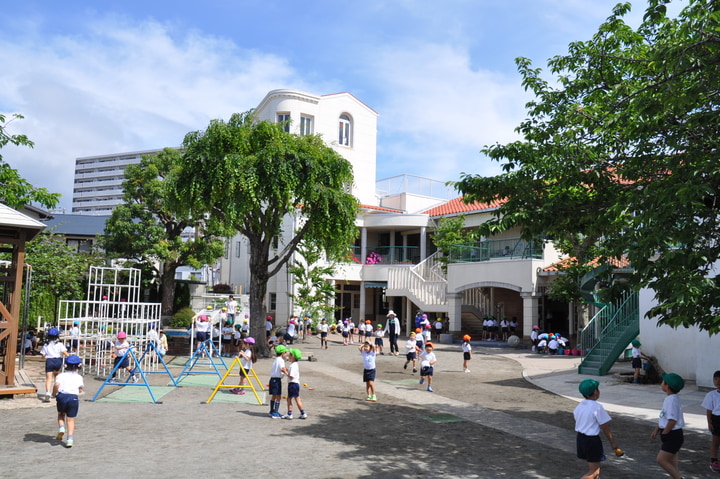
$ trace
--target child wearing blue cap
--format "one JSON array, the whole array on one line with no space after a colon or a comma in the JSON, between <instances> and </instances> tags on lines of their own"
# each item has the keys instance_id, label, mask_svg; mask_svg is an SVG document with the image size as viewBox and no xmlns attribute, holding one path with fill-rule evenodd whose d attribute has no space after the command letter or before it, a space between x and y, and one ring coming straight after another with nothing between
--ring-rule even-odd
<instances>
[{"instance_id":1,"label":"child wearing blue cap","mask_svg":"<svg viewBox=\"0 0 720 479\"><path fill-rule=\"evenodd\" d=\"M63 365L63 358L69 356L65 345L59 341L59 330L55 327L51 327L47 332L47 341L43 346L40 353L45 359L46 387L46 393L42 400L49 403L52 392L54 380L58 375Z\"/></svg>"},{"instance_id":2,"label":"child wearing blue cap","mask_svg":"<svg viewBox=\"0 0 720 479\"><path fill-rule=\"evenodd\" d=\"M75 418L77 417L79 406L79 401L78 396L83 394L84 390L84 385L83 378L78 372L82 362L81 358L76 355L69 355L65 361L65 372L58 375L53 389L52 396L56 398L57 403L56 407L57 411L58 431L56 439L61 441L67 429L68 436L65 445L69 448L73 446L73 437L75 425Z\"/></svg>"},{"instance_id":3,"label":"child wearing blue cap","mask_svg":"<svg viewBox=\"0 0 720 479\"><path fill-rule=\"evenodd\" d=\"M574 411L576 438L577 457L586 460L588 465L588 471L581 479L597 479L600 474L600 463L606 459L600 435L601 430L606 436L618 457L624 454L622 450L618 448L609 425L611 418L602 405L596 401L600 395L598 380L584 379L580 384L578 389L585 399L577 405Z\"/></svg>"},{"instance_id":4,"label":"child wearing blue cap","mask_svg":"<svg viewBox=\"0 0 720 479\"><path fill-rule=\"evenodd\" d=\"M684 425L684 415L678 394L684 387L685 383L682 377L675 373L663 374L661 388L666 394L659 418L658 425L651 434L651 439L655 439L659 432L662 444L661 449L656 459L657 463L674 479L680 479L679 466L679 451L684 441L683 429Z\"/></svg>"}]
</instances>

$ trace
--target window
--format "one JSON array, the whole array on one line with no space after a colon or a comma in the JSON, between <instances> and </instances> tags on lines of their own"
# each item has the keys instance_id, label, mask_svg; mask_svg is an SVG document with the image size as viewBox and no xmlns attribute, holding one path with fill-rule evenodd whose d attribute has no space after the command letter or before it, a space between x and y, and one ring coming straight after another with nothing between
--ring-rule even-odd
<instances>
[{"instance_id":1,"label":"window","mask_svg":"<svg viewBox=\"0 0 720 479\"><path fill-rule=\"evenodd\" d=\"M309 116L301 116L300 131L300 135L313 135L313 117Z\"/></svg>"},{"instance_id":2,"label":"window","mask_svg":"<svg viewBox=\"0 0 720 479\"><path fill-rule=\"evenodd\" d=\"M277 294L275 293L269 293L269 311L275 311L277 307Z\"/></svg>"},{"instance_id":3,"label":"window","mask_svg":"<svg viewBox=\"0 0 720 479\"><path fill-rule=\"evenodd\" d=\"M343 146L351 146L351 136L352 130L351 126L352 124L350 118L347 114L342 114L339 118L339 130L338 143Z\"/></svg>"},{"instance_id":4,"label":"window","mask_svg":"<svg viewBox=\"0 0 720 479\"><path fill-rule=\"evenodd\" d=\"M283 128L285 132L290 132L290 122L291 118L289 113L278 113L277 116L277 123L283 124Z\"/></svg>"},{"instance_id":5,"label":"window","mask_svg":"<svg viewBox=\"0 0 720 479\"><path fill-rule=\"evenodd\" d=\"M224 247L225 245L224 252L224 258L226 259L230 258L229 257L230 242L226 240Z\"/></svg>"},{"instance_id":6,"label":"window","mask_svg":"<svg viewBox=\"0 0 720 479\"><path fill-rule=\"evenodd\" d=\"M236 252L235 256L239 258L241 255L241 247L242 243L243 242L239 241L237 242L236 243Z\"/></svg>"}]
</instances>

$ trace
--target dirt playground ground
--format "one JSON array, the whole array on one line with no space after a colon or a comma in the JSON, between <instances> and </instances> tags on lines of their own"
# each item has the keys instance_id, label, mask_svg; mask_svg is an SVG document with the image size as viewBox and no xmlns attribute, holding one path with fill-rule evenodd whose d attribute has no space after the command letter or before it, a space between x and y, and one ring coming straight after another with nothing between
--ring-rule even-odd
<instances>
[{"instance_id":1,"label":"dirt playground ground","mask_svg":"<svg viewBox=\"0 0 720 479\"><path fill-rule=\"evenodd\" d=\"M188 375L178 388L168 386L169 375L151 374L150 383L163 403L153 405L144 386L105 386L95 402L81 401L73 449L67 449L56 437L54 403L44 404L34 399L23 406L0 408L0 477L17 478L57 477L192 478L200 477L423 478L580 478L587 466L576 458L572 412L577 403L539 388L523 380L521 365L497 349L476 347L470 373L463 373L460 345L438 345L433 394L418 384L418 375L403 369L404 356L378 356L377 404L366 401L362 379L362 361L355 345L345 347L332 335L330 349L321 350L316 337L296 345L305 355L313 354L318 361L301 361L301 394L309 419L288 421L268 418L268 405L258 405L250 391L242 397L221 389L211 403L205 404L219 378L215 375ZM624 458L609 457L602 465L602 478L655 478L667 476L655 463L660 441L648 439L655 423L612 414L615 439L627 453ZM718 477L708 469L709 434L688 433L679 459L684 477ZM103 381L86 374L86 400L93 398ZM254 369L266 385L271 359L260 359ZM32 357L26 369L39 371L40 361ZM179 375L184 360L174 359L173 375Z\"/></svg>"}]
</instances>

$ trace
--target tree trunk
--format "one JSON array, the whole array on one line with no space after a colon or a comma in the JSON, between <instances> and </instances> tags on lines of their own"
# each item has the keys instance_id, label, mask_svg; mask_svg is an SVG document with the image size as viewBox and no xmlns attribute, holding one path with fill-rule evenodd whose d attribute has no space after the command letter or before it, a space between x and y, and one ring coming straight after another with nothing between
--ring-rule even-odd
<instances>
[{"instance_id":1,"label":"tree trunk","mask_svg":"<svg viewBox=\"0 0 720 479\"><path fill-rule=\"evenodd\" d=\"M250 334L256 341L257 354L262 357L268 357L270 354L266 336L266 313L265 296L267 291L268 273L268 267L267 250L261 241L250 239L250 259L249 263L250 271L250 289L249 293L250 313Z\"/></svg>"},{"instance_id":2,"label":"tree trunk","mask_svg":"<svg viewBox=\"0 0 720 479\"><path fill-rule=\"evenodd\" d=\"M171 317L173 313L175 290L175 276L177 265L173 262L164 262L163 273L161 277L161 314L162 318L167 318Z\"/></svg>"}]
</instances>

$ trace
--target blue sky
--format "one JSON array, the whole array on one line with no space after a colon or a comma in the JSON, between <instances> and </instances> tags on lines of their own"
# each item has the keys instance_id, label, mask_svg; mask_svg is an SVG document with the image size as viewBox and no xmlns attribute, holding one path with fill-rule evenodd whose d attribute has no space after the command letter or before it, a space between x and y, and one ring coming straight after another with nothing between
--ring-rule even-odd
<instances>
[{"instance_id":1,"label":"blue sky","mask_svg":"<svg viewBox=\"0 0 720 479\"><path fill-rule=\"evenodd\" d=\"M36 143L34 149L6 147L3 158L33 184L62 194L61 206L70 210L74 163L77 157L178 146L186 132L205 128L210 120L254 108L271 89L293 88L320 95L348 91L378 112L378 178L408 173L445 181L458 179L461 172L489 175L500 173L500 168L478 152L485 145L516 139L514 129L525 116L524 103L530 99L521 87L514 60L518 56L530 57L536 66L545 67L546 59L566 52L568 42L589 39L617 2L605 0L364 0L355 2L256 0L175 0L39 1L5 2L0 15L0 112L24 114L25 119L11 124L12 133L24 132ZM646 2L635 1L633 16L639 19Z\"/></svg>"}]
</instances>

